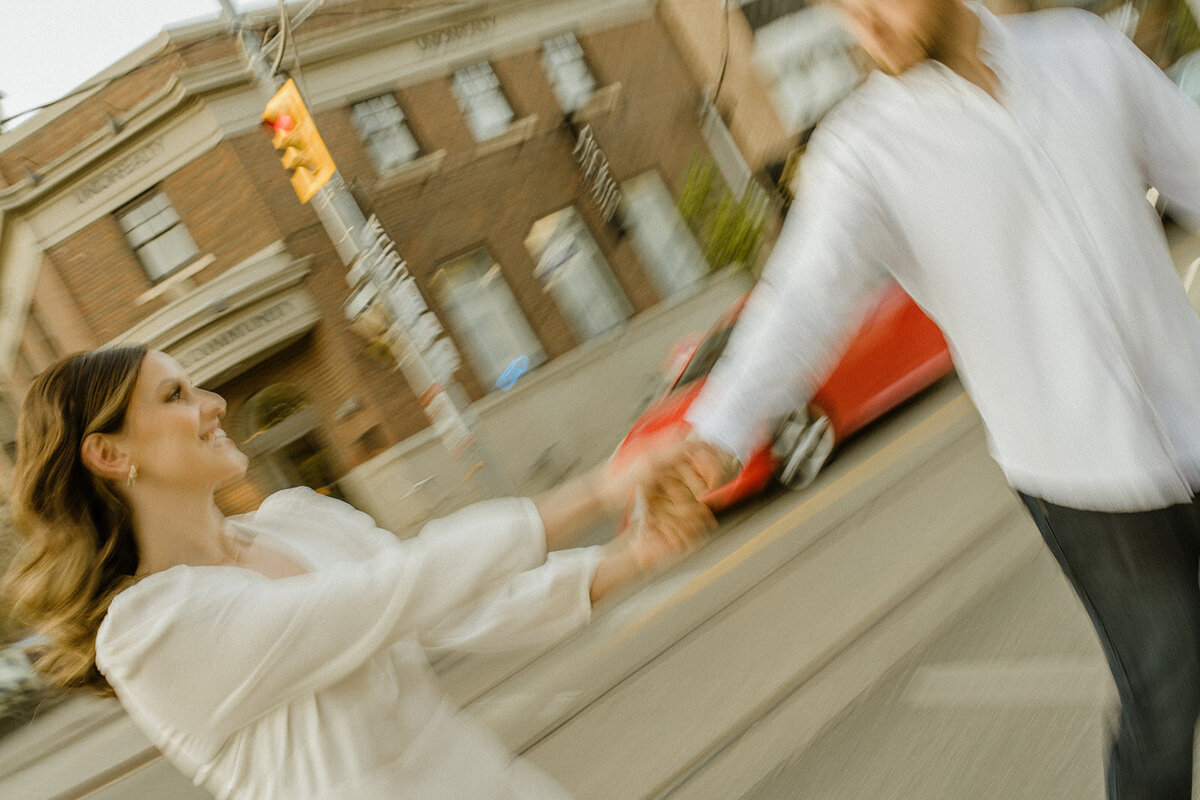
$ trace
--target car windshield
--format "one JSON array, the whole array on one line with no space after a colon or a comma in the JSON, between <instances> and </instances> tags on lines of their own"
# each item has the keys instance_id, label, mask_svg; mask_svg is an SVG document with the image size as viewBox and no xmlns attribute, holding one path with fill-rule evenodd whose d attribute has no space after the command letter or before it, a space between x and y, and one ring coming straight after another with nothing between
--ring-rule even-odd
<instances>
[{"instance_id":1,"label":"car windshield","mask_svg":"<svg viewBox=\"0 0 1200 800\"><path fill-rule=\"evenodd\" d=\"M728 325L709 334L700 344L677 381L675 387L682 387L709 373L726 347L734 325Z\"/></svg>"}]
</instances>

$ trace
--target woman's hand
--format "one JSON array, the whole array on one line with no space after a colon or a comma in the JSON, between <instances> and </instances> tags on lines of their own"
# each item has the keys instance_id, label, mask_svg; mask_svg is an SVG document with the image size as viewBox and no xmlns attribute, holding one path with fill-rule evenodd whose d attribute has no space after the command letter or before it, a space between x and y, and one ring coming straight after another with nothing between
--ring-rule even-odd
<instances>
[{"instance_id":1,"label":"woman's hand","mask_svg":"<svg viewBox=\"0 0 1200 800\"><path fill-rule=\"evenodd\" d=\"M665 501L682 501L677 491L681 487L686 488L696 500L731 479L736 472L730 473L730 457L717 447L702 441L684 437L677 431L665 436L631 462L619 462L615 459L610 460L603 471L598 490L600 501L609 514L616 516L628 510L638 486L644 490L646 500L650 508L656 508Z\"/></svg>"},{"instance_id":2,"label":"woman's hand","mask_svg":"<svg viewBox=\"0 0 1200 800\"><path fill-rule=\"evenodd\" d=\"M692 489L678 481L667 480L655 483L650 488L640 487L636 489L626 521L614 540L609 544L591 585L591 599L594 604L619 585L659 572L678 562L701 545L716 522L710 509L697 499Z\"/></svg>"}]
</instances>

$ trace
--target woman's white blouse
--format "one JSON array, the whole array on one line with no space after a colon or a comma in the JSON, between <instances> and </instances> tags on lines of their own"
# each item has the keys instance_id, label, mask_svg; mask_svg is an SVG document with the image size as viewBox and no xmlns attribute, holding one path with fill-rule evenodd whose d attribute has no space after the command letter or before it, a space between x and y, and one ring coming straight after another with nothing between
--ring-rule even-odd
<instances>
[{"instance_id":1,"label":"woman's white blouse","mask_svg":"<svg viewBox=\"0 0 1200 800\"><path fill-rule=\"evenodd\" d=\"M256 513L228 518L237 533L259 537L310 566L308 574L273 580L243 568L178 566L147 577L115 598L97 636L97 663L131 717L174 764L220 798L302 800L306 798L564 798L566 792L528 763L513 758L490 732L458 710L439 692L427 655L438 649L485 651L546 645L585 624L590 617L589 587L598 562L598 547L546 554L543 526L533 503L526 499L488 500L426 525L418 537L401 541L350 506L303 488L273 494Z\"/></svg>"}]
</instances>

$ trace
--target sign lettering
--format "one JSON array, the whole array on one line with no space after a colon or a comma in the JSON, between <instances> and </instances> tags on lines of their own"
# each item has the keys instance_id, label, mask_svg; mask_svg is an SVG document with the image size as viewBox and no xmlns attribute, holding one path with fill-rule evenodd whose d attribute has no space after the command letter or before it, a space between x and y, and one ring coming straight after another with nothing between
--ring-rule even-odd
<instances>
[{"instance_id":1,"label":"sign lettering","mask_svg":"<svg viewBox=\"0 0 1200 800\"><path fill-rule=\"evenodd\" d=\"M609 161L597 143L590 125L585 125L579 133L573 156L581 168L585 185L591 198L599 209L605 222L610 222L616 213L622 198L620 190L610 171Z\"/></svg>"},{"instance_id":2,"label":"sign lettering","mask_svg":"<svg viewBox=\"0 0 1200 800\"><path fill-rule=\"evenodd\" d=\"M472 20L420 35L416 39L417 45L422 51L426 51L443 48L460 40L487 32L496 27L498 19L494 16Z\"/></svg>"},{"instance_id":3,"label":"sign lettering","mask_svg":"<svg viewBox=\"0 0 1200 800\"><path fill-rule=\"evenodd\" d=\"M74 195L78 203L82 204L109 188L121 180L143 169L165 152L165 147L162 140L155 140L131 154L111 168L97 176L77 190Z\"/></svg>"},{"instance_id":4,"label":"sign lettering","mask_svg":"<svg viewBox=\"0 0 1200 800\"><path fill-rule=\"evenodd\" d=\"M288 299L254 314L223 330L209 338L189 348L178 356L179 364L187 369L205 358L242 340L268 326L286 317L293 309L293 302Z\"/></svg>"}]
</instances>

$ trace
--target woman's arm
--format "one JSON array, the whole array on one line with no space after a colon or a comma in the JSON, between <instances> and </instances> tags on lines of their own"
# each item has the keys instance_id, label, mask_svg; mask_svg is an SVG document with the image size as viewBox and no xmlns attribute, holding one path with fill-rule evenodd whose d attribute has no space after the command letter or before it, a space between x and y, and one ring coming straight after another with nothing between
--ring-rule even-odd
<instances>
[{"instance_id":1,"label":"woman's arm","mask_svg":"<svg viewBox=\"0 0 1200 800\"><path fill-rule=\"evenodd\" d=\"M420 640L427 651L494 652L549 645L589 622L592 607L615 590L677 561L697 545L705 529L713 523L710 511L695 501L693 493L680 481L670 481L637 489L627 522L615 539L603 546L552 551L544 564L499 582L456 613L421 633ZM621 507L616 501L626 489L628 477L620 474L610 479L608 467L602 467L541 496L539 509L547 518L548 539L556 541L570 535L573 527ZM660 511L650 512L645 496L656 497L666 495L655 507L674 509L674 517L660 526L650 524ZM673 533L660 535L658 527Z\"/></svg>"}]
</instances>

